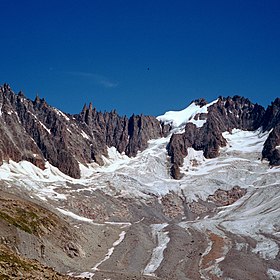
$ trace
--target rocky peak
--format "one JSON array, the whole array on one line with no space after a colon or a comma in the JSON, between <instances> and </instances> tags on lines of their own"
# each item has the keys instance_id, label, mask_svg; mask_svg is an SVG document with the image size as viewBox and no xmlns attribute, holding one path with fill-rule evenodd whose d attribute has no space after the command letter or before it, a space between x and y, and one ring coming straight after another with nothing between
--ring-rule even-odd
<instances>
[{"instance_id":1,"label":"rocky peak","mask_svg":"<svg viewBox=\"0 0 280 280\"><path fill-rule=\"evenodd\" d=\"M197 105L201 107L202 107L208 104L208 103L204 98L201 98L197 99L191 102L191 103L195 103L195 105Z\"/></svg>"},{"instance_id":2,"label":"rocky peak","mask_svg":"<svg viewBox=\"0 0 280 280\"><path fill-rule=\"evenodd\" d=\"M120 153L124 152L130 156L135 156L137 151L141 151L147 147L148 140L160 137L165 134L162 130L167 130L154 117L142 116L133 116L129 119L126 117L119 116L115 110L109 113L97 112L91 102L88 107L85 105L81 113L73 116L64 113L48 105L44 98L42 99L37 96L34 101L25 98L22 92L16 95L6 83L1 87L0 102L2 104L0 122L1 141L0 146L0 160L10 160L19 161L25 159L44 169L45 161L49 161L53 165L57 167L63 172L75 178L79 178L80 174L79 163L89 163L94 161L99 164L103 164L102 156L107 156L107 147L115 147Z\"/></svg>"},{"instance_id":3,"label":"rocky peak","mask_svg":"<svg viewBox=\"0 0 280 280\"><path fill-rule=\"evenodd\" d=\"M148 140L158 138L163 136L162 127L159 122L155 117L139 115L132 115L129 120L128 125L128 129L129 141L125 151L128 156L136 156L138 151L143 151L148 145Z\"/></svg>"},{"instance_id":4,"label":"rocky peak","mask_svg":"<svg viewBox=\"0 0 280 280\"><path fill-rule=\"evenodd\" d=\"M10 84L4 83L3 86L0 87L0 89L2 92L2 93L11 91L11 89L9 85Z\"/></svg>"},{"instance_id":5,"label":"rocky peak","mask_svg":"<svg viewBox=\"0 0 280 280\"><path fill-rule=\"evenodd\" d=\"M280 123L280 98L276 98L267 108L264 115L262 124L263 130L264 131L268 131Z\"/></svg>"},{"instance_id":6,"label":"rocky peak","mask_svg":"<svg viewBox=\"0 0 280 280\"><path fill-rule=\"evenodd\" d=\"M114 110L110 112L99 112L94 108L92 103L84 106L80 114L72 115L66 114L48 105L44 98L39 98L38 94L34 101L27 99L22 92L15 94L7 83L0 87L0 161L11 159L15 161L28 160L43 169L47 160L63 172L75 178L80 178L79 163L89 163L93 161L103 165L103 156L107 156L107 148L113 146L120 152L132 157L147 148L149 140L167 136L171 130L171 125L159 121L153 116L133 115L129 118L120 115ZM184 133L172 135L167 149L171 162L171 173L174 178L180 178L180 167L183 163L183 159L188 153L188 148L193 148L197 150L202 150L205 157L210 158L218 156L220 147L225 146L226 141L221 134L226 131L230 131L235 128L245 130L255 130L262 126L264 131L273 129L266 142L263 152L263 158L267 158L271 164L280 164L280 155L277 148L280 144L280 99L278 98L265 110L261 105L254 104L244 97L235 96L233 97L221 97L215 102L209 105L205 114L204 108L198 115L193 117L193 123L186 123ZM206 99L198 99L193 102L201 108L207 104ZM198 127L195 121L200 121Z\"/></svg>"},{"instance_id":7,"label":"rocky peak","mask_svg":"<svg viewBox=\"0 0 280 280\"><path fill-rule=\"evenodd\" d=\"M37 93L36 96L34 100L34 106L36 104L40 104L41 102L41 100L39 96L38 95Z\"/></svg>"},{"instance_id":8,"label":"rocky peak","mask_svg":"<svg viewBox=\"0 0 280 280\"><path fill-rule=\"evenodd\" d=\"M205 122L201 128L191 123L186 124L184 133L173 135L168 146L168 154L170 155L172 164L171 174L174 178L179 179L181 175L178 167L182 166L184 157L186 157L188 153L188 148L193 148L196 150L203 150L203 153L206 158L218 157L220 147L226 146L226 141L221 134L226 131L230 131L234 128L245 130L256 130L260 125L265 111L263 107L252 103L247 99L239 96L234 96L233 98L229 97L225 98L220 97L216 103L208 107L208 111Z\"/></svg>"},{"instance_id":9,"label":"rocky peak","mask_svg":"<svg viewBox=\"0 0 280 280\"><path fill-rule=\"evenodd\" d=\"M278 146L279 148L280 142L280 98L276 98L268 107L264 115L262 123L262 130L265 131L271 131L264 145L264 147L262 153L262 157L270 162L271 165L280 165L280 152Z\"/></svg>"}]
</instances>

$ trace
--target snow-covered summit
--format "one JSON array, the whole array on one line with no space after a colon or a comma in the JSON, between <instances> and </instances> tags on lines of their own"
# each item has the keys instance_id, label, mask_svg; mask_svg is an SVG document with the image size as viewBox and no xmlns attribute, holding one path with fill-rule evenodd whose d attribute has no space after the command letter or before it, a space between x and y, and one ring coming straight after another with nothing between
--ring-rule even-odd
<instances>
[{"instance_id":1,"label":"snow-covered summit","mask_svg":"<svg viewBox=\"0 0 280 280\"><path fill-rule=\"evenodd\" d=\"M186 124L187 122L191 122L195 124L198 127L202 127L206 120L196 120L195 117L198 114L207 114L208 112L208 107L209 107L214 104L218 101L218 99L214 101L201 107L194 102L193 102L186 108L180 111L169 111L164 114L157 117L157 120L164 122L166 124L170 124L173 128L175 127L179 127Z\"/></svg>"}]
</instances>

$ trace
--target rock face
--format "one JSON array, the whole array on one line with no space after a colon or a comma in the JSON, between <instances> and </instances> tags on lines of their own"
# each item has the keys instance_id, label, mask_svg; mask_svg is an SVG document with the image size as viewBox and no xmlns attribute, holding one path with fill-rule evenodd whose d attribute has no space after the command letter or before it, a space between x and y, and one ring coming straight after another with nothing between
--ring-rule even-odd
<instances>
[{"instance_id":1,"label":"rock face","mask_svg":"<svg viewBox=\"0 0 280 280\"><path fill-rule=\"evenodd\" d=\"M172 178L179 179L181 178L179 167L182 166L184 157L188 155L187 148L193 148L196 150L203 150L203 153L206 158L213 158L219 156L219 148L226 145L226 141L221 134L226 131L230 131L234 128L245 130L255 130L260 127L265 111L263 107L259 105L251 103L249 100L235 95L233 98L229 97L225 98L220 97L218 101L208 108L208 112L206 121L201 128L192 123L187 123L185 127L185 132L181 134L173 134L168 147L168 154L170 155L172 164L171 171ZM201 106L205 105L205 101L201 103L197 103Z\"/></svg>"},{"instance_id":2,"label":"rock face","mask_svg":"<svg viewBox=\"0 0 280 280\"><path fill-rule=\"evenodd\" d=\"M264 116L262 125L263 129L263 131L271 131L264 145L264 150L263 148L262 154L263 158L264 158L268 159L271 165L279 165L280 163L280 153L279 149L280 141L280 100L279 98L276 98L267 109Z\"/></svg>"},{"instance_id":3,"label":"rock face","mask_svg":"<svg viewBox=\"0 0 280 280\"><path fill-rule=\"evenodd\" d=\"M88 107L85 105L81 113L75 116L76 119L87 125L87 129L93 136L96 141L96 145L95 149L101 151L101 154L107 154L106 147L110 147L114 146L121 153L125 152L126 155L131 156L135 156L138 151L143 151L147 146L148 140L157 138L168 135L168 130L165 126L161 126L160 122L153 116L133 115L129 118L119 116L116 111L101 113L92 108L92 103Z\"/></svg>"},{"instance_id":4,"label":"rock face","mask_svg":"<svg viewBox=\"0 0 280 280\"><path fill-rule=\"evenodd\" d=\"M27 99L22 92L15 94L8 85L4 84L0 89L0 162L6 161L10 159L16 161L27 160L44 170L46 160L64 173L75 178L80 178L79 162L85 164L94 161L101 165L103 164L103 156L107 156L107 147L115 147L119 153L124 153L131 157L147 148L149 140L167 136L171 130L171 126L160 122L153 116L133 115L129 118L125 116L119 116L115 111L102 113L97 111L91 104L85 105L80 114L72 115L66 114L47 104L45 100L37 96L34 101ZM280 165L280 152L278 148L280 144L280 98L276 99L266 110L260 105L251 103L248 99L238 96L225 98L221 97L207 109L208 113L200 113L195 116L195 120L204 120L203 126L198 127L193 123L186 123L184 133L178 134L173 134L167 147L171 162L171 176L178 180L181 176L179 168L183 164L183 160L188 154L188 147L197 150L202 150L205 158L213 158L218 156L220 147L226 146L226 142L221 133L234 129L255 130L262 127L262 131L271 131L262 151L263 158L267 158L272 165ZM196 105L201 107L207 104L206 99L198 99L194 101Z\"/></svg>"},{"instance_id":5,"label":"rock face","mask_svg":"<svg viewBox=\"0 0 280 280\"><path fill-rule=\"evenodd\" d=\"M87 163L94 161L101 165L103 164L102 156L107 156L107 147L115 147L120 153L124 152L129 156L135 156L138 151L144 150L147 146L148 140L166 135L168 129L160 124L155 117L145 116L120 117L115 111L108 113L97 112L90 103L89 107L85 106L80 114L76 115L72 115L66 114L48 105L45 100L38 97L33 101L26 98L22 93L15 94L8 85L6 84L0 88L0 104L1 108L0 125L0 161L12 159L17 162L21 160L26 160L43 169L45 165L45 161L49 161L53 165L60 169L64 173L75 178L79 178L80 174L79 163Z\"/></svg>"},{"instance_id":6,"label":"rock face","mask_svg":"<svg viewBox=\"0 0 280 280\"><path fill-rule=\"evenodd\" d=\"M137 116L133 115L129 120L128 125L128 129L129 141L125 151L128 156L136 156L138 150L142 151L148 146L147 142L151 139L155 139L164 136L166 136L159 122L155 117L147 116Z\"/></svg>"}]
</instances>

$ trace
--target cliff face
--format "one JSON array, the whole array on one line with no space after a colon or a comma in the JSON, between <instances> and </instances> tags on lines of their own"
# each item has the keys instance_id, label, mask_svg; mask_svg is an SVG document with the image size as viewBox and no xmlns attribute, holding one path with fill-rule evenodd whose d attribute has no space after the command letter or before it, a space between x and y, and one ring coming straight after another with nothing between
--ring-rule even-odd
<instances>
[{"instance_id":1,"label":"cliff face","mask_svg":"<svg viewBox=\"0 0 280 280\"><path fill-rule=\"evenodd\" d=\"M11 159L15 161L26 160L43 169L47 160L69 176L76 178L80 177L79 163L89 163L94 161L101 165L103 164L103 156L107 157L107 147L114 147L120 152L132 157L147 148L149 140L167 136L171 130L171 124L166 124L152 116L134 115L130 117L120 116L115 111L102 113L97 111L91 103L83 108L80 114L72 115L66 114L47 104L45 100L38 97L33 101L29 100L21 93L15 94L7 84L0 88L0 162ZM254 104L247 99L239 96L225 98L221 97L215 102L207 106L207 110L193 116L194 123L190 122L186 122L183 133L173 133L167 148L171 163L171 176L176 179L180 178L180 169L190 147L196 150L202 150L205 157L209 158L218 157L220 147L227 145L222 133L234 129L250 130L252 131L260 128L264 131L271 131L262 151L263 158L267 159L273 165L280 165L280 152L278 148L280 144L280 99L278 98L265 110L261 105ZM199 99L193 102L201 108L208 103L203 99ZM199 126L195 124L197 120L203 121L203 125Z\"/></svg>"},{"instance_id":2,"label":"cliff face","mask_svg":"<svg viewBox=\"0 0 280 280\"><path fill-rule=\"evenodd\" d=\"M271 165L280 165L280 153L279 149L280 141L280 99L276 98L267 109L263 118L262 127L264 131L271 131L264 145L264 150L263 148L262 154L263 158L264 158L268 159Z\"/></svg>"},{"instance_id":3,"label":"cliff face","mask_svg":"<svg viewBox=\"0 0 280 280\"><path fill-rule=\"evenodd\" d=\"M205 122L201 128L192 123L187 123L185 127L185 132L181 134L173 134L168 147L168 153L171 158L172 167L171 168L171 174L174 179L179 179L181 175L178 167L182 166L184 157L188 155L187 149L191 147L197 150L203 150L203 153L206 158L213 158L219 156L219 148L226 145L226 141L222 135L223 132L232 130L233 128L245 130L256 130L261 125L265 111L263 107L252 103L247 99L237 96L233 97L221 98L215 103L209 107ZM205 105L205 101L202 105L201 106Z\"/></svg>"},{"instance_id":4,"label":"cliff face","mask_svg":"<svg viewBox=\"0 0 280 280\"><path fill-rule=\"evenodd\" d=\"M133 115L129 118L119 116L116 111L101 113L92 108L92 103L88 107L85 105L81 113L74 117L87 127L89 134L93 135L99 145L97 148L98 151L102 151L101 154L107 154L106 147L110 147L114 146L121 153L125 152L126 155L131 156L135 156L138 151L143 151L147 146L148 140L158 138L167 135L168 130L165 126L161 126L160 122L155 117L140 115Z\"/></svg>"},{"instance_id":5,"label":"cliff face","mask_svg":"<svg viewBox=\"0 0 280 280\"><path fill-rule=\"evenodd\" d=\"M15 94L6 83L0 90L0 103L1 107L0 128L1 137L0 142L0 161L11 159L17 162L21 160L27 160L33 163L40 168L44 168L46 160L66 174L75 178L79 178L80 174L79 163L87 163L94 161L101 165L103 164L102 156L107 156L107 147L114 146L120 153L124 152L129 156L135 156L137 151L141 151L147 147L148 140L160 137L164 135L163 128L158 121L154 117L144 116L120 117L115 111L108 113L101 113L92 108L92 104L85 106L80 114L76 115L72 115L66 114L48 105L45 100L38 97L33 101L28 99L21 93Z\"/></svg>"}]
</instances>

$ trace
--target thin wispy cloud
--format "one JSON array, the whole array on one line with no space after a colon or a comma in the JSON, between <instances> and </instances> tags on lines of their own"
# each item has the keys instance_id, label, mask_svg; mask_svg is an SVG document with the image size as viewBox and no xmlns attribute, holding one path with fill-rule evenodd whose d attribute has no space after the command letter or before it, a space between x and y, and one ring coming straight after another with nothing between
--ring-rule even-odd
<instances>
[{"instance_id":1,"label":"thin wispy cloud","mask_svg":"<svg viewBox=\"0 0 280 280\"><path fill-rule=\"evenodd\" d=\"M96 84L102 86L106 88L115 88L117 87L119 83L111 80L105 76L94 73L89 72L71 71L67 72L64 73L66 73L73 76L85 78L90 79Z\"/></svg>"}]
</instances>

